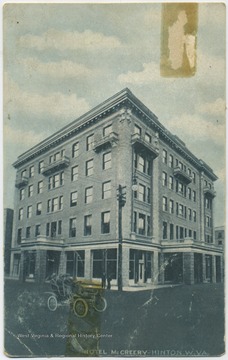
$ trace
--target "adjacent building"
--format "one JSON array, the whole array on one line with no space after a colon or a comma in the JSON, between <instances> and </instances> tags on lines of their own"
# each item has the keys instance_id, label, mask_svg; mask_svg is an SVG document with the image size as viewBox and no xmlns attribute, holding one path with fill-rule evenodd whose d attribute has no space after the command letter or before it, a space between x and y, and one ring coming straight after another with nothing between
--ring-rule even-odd
<instances>
[{"instance_id":1,"label":"adjacent building","mask_svg":"<svg viewBox=\"0 0 228 360\"><path fill-rule=\"evenodd\" d=\"M217 178L212 169L202 160L193 155L179 138L171 133L160 123L155 115L127 89L123 90L18 157L14 164L16 171L16 181L14 225L14 235L11 256L11 275L24 280L29 279L42 283L52 273L68 273L78 278L101 279L103 275L112 279L112 284L117 283L119 269L123 268L120 275L124 286L152 283L157 284L183 282L187 284L222 281L223 265L223 248L215 242L213 226L214 218L213 210L215 197L214 182ZM118 256L120 240L120 223L122 219L121 245L122 255ZM121 267L117 265L121 258Z\"/></svg>"},{"instance_id":2,"label":"adjacent building","mask_svg":"<svg viewBox=\"0 0 228 360\"><path fill-rule=\"evenodd\" d=\"M4 257L4 273L5 275L9 275L10 273L10 267L11 247L12 240L13 220L13 209L7 208L5 208L4 211Z\"/></svg>"}]
</instances>

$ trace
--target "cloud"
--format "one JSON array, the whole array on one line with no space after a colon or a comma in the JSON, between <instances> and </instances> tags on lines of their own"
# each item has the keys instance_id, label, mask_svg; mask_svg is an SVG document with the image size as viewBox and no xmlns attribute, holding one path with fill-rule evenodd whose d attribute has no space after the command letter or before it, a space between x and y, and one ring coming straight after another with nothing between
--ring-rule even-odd
<instances>
[{"instance_id":1,"label":"cloud","mask_svg":"<svg viewBox=\"0 0 228 360\"><path fill-rule=\"evenodd\" d=\"M143 70L137 72L129 71L125 74L120 74L118 77L118 81L122 84L142 85L151 84L151 83L157 81L155 82L160 81L161 78L160 73L160 69L159 64L154 62L149 62L151 63L144 63L143 66Z\"/></svg>"},{"instance_id":2,"label":"cloud","mask_svg":"<svg viewBox=\"0 0 228 360\"><path fill-rule=\"evenodd\" d=\"M79 97L74 93L69 95L59 92L50 92L46 94L42 94L35 92L29 92L21 89L17 83L16 83L5 74L4 81L4 87L5 91L4 104L5 111L13 116L14 112L23 112L32 117L42 116L51 120L52 118L73 119L84 113L89 110L90 107L85 99Z\"/></svg>"},{"instance_id":3,"label":"cloud","mask_svg":"<svg viewBox=\"0 0 228 360\"><path fill-rule=\"evenodd\" d=\"M66 31L62 31L55 29L50 29L39 36L28 34L21 36L19 40L20 47L31 48L35 49L39 51L43 51L49 49L55 49L59 51L74 50L83 49L87 51L102 50L108 49L108 50L117 48L121 47L121 43L119 39L115 36L107 36L101 33L95 32L88 30L81 32L76 31L74 32Z\"/></svg>"},{"instance_id":4,"label":"cloud","mask_svg":"<svg viewBox=\"0 0 228 360\"><path fill-rule=\"evenodd\" d=\"M26 73L36 72L43 75L52 77L57 78L71 78L91 76L94 74L94 69L93 71L85 66L86 65L76 63L71 61L65 60L58 62L47 62L45 63L40 61L36 58L28 57L30 58L25 58L20 61L22 65L26 68Z\"/></svg>"},{"instance_id":5,"label":"cloud","mask_svg":"<svg viewBox=\"0 0 228 360\"><path fill-rule=\"evenodd\" d=\"M215 143L216 145L221 144L225 144L225 124L217 124L217 122L212 122L196 114L187 114L185 113L180 116L171 118L167 123L167 127L174 133L178 133L177 135L183 138L183 137L188 141L190 135L192 140L197 141L205 141L209 140L211 142Z\"/></svg>"},{"instance_id":6,"label":"cloud","mask_svg":"<svg viewBox=\"0 0 228 360\"><path fill-rule=\"evenodd\" d=\"M20 145L25 145L26 143L26 147L31 147L35 145L45 138L45 134L41 133L37 133L31 130L32 131L27 131L25 130L12 128L11 126L5 124L4 129L4 142L7 142L13 144L13 146Z\"/></svg>"},{"instance_id":7,"label":"cloud","mask_svg":"<svg viewBox=\"0 0 228 360\"><path fill-rule=\"evenodd\" d=\"M225 69L226 67L225 58L218 56L209 55L198 51L197 54L197 61L196 80L200 83L206 86L212 85L215 86L220 86L225 84Z\"/></svg>"},{"instance_id":8,"label":"cloud","mask_svg":"<svg viewBox=\"0 0 228 360\"><path fill-rule=\"evenodd\" d=\"M226 106L225 102L222 98L218 98L213 102L201 104L196 107L196 110L202 114L205 114L215 116L225 116Z\"/></svg>"}]
</instances>

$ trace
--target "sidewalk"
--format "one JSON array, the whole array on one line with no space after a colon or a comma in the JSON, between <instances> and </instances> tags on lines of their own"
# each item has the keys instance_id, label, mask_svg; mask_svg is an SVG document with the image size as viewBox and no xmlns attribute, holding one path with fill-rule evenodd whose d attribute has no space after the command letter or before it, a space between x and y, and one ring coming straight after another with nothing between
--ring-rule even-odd
<instances>
[{"instance_id":1,"label":"sidewalk","mask_svg":"<svg viewBox=\"0 0 228 360\"><path fill-rule=\"evenodd\" d=\"M145 291L158 289L165 288L171 288L183 285L183 284L179 283L181 284L167 284L157 285L151 284L139 285L135 284L131 286L127 286L123 287L123 291L135 292L138 291ZM117 285L113 285L110 290L117 291L118 291L118 287Z\"/></svg>"}]
</instances>

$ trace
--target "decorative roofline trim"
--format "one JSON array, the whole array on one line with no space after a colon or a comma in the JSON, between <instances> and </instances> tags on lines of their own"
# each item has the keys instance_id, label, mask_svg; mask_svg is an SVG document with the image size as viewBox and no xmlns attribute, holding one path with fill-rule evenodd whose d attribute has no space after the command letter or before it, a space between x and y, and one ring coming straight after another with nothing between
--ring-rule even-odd
<instances>
[{"instance_id":1,"label":"decorative roofline trim","mask_svg":"<svg viewBox=\"0 0 228 360\"><path fill-rule=\"evenodd\" d=\"M212 169L203 161L199 159L185 146L169 131L160 123L156 115L148 108L127 88L126 88L95 107L89 111L44 140L39 143L22 154L18 158L13 164L16 169L30 160L44 153L49 149L65 141L86 128L102 119L106 115L119 110L124 103L128 102L132 109L142 114L143 120L147 122L147 125L159 133L159 137L170 146L172 147L182 156L184 155L186 159L190 162L200 171L204 171L207 175L210 178L214 181L219 178L214 174Z\"/></svg>"}]
</instances>

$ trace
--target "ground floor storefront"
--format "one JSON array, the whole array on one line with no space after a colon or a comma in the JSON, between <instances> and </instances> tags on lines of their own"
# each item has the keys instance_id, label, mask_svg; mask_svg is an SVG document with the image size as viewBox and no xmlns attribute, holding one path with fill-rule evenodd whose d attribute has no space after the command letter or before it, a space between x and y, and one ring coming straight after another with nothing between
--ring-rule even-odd
<instances>
[{"instance_id":1,"label":"ground floor storefront","mask_svg":"<svg viewBox=\"0 0 228 360\"><path fill-rule=\"evenodd\" d=\"M223 258L222 253L217 252L203 252L202 249L198 250L190 251L192 249L185 249L188 251L162 249L157 247L135 246L127 244L122 246L122 280L123 286L128 286L171 283L175 284L180 283L191 284L198 283L223 282ZM42 247L28 248L12 251L11 260L11 276L18 278L23 281L29 280L33 280L37 282L42 282L49 278L52 274L68 274L75 278L83 279L98 280L105 282L106 286L117 285L118 279L118 243L110 247L99 248L94 246L88 247L77 247L73 246L66 248L54 248L56 249Z\"/></svg>"}]
</instances>

